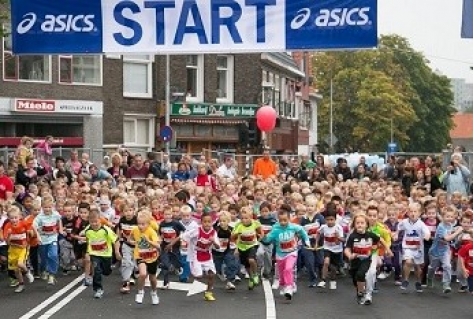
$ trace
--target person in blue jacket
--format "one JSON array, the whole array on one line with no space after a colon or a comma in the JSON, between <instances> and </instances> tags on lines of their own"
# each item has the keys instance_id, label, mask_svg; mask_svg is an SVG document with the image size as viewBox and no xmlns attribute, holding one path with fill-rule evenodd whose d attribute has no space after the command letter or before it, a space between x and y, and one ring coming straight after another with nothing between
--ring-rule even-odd
<instances>
[{"instance_id":1,"label":"person in blue jacket","mask_svg":"<svg viewBox=\"0 0 474 319\"><path fill-rule=\"evenodd\" d=\"M307 247L310 247L310 243L308 235L302 226L296 224L290 223L290 217L291 207L284 203L280 208L278 216L279 222L273 225L272 229L261 241L268 244L273 243L276 250L276 258L281 290L281 292L287 300L291 300L294 292L296 291L296 285L294 275L295 264L297 259L298 247L298 240L301 239Z\"/></svg>"}]
</instances>

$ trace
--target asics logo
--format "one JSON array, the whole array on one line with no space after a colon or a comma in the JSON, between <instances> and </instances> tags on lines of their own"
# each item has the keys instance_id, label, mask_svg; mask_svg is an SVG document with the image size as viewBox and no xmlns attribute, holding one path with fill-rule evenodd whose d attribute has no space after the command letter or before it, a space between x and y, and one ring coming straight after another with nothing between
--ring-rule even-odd
<instances>
[{"instance_id":1,"label":"asics logo","mask_svg":"<svg viewBox=\"0 0 474 319\"><path fill-rule=\"evenodd\" d=\"M24 15L22 21L17 26L16 30L18 34L24 34L29 32L34 26L38 20L42 20L40 27L41 31L45 33L81 32L88 32L95 31L95 26L93 21L95 17L94 15L66 15L68 14L54 15L48 14L43 17L43 19L39 19L35 13L29 12Z\"/></svg>"},{"instance_id":2,"label":"asics logo","mask_svg":"<svg viewBox=\"0 0 474 319\"><path fill-rule=\"evenodd\" d=\"M31 13L28 13L23 16L23 20L18 24L17 28L17 32L18 34L22 34L26 33L31 30L37 19L37 18L36 14L29 12Z\"/></svg>"},{"instance_id":3,"label":"asics logo","mask_svg":"<svg viewBox=\"0 0 474 319\"><path fill-rule=\"evenodd\" d=\"M370 7L364 7L360 8L335 8L331 10L327 9L321 9L314 19L314 25L323 28L327 27L358 26L372 25L372 23L369 18ZM299 29L306 25L306 24L311 17L311 10L308 8L303 8L298 11L290 24L290 28L294 30Z\"/></svg>"}]
</instances>

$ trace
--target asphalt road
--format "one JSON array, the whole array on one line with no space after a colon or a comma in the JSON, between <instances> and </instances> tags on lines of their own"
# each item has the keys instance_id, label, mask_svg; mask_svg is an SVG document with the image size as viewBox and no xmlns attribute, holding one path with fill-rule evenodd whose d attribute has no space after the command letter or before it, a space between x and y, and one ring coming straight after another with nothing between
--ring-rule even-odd
<instances>
[{"instance_id":1,"label":"asphalt road","mask_svg":"<svg viewBox=\"0 0 474 319\"><path fill-rule=\"evenodd\" d=\"M398 287L393 286L391 280L380 283L380 292L374 296L374 303L370 306L358 305L355 301L355 294L348 277L339 279L337 290L333 291L307 287L305 277L299 280L298 291L291 303L286 302L277 291L273 291L274 303L267 290L267 301L262 284L253 291L248 291L243 282L235 292L226 292L223 283L217 280L215 291L216 302L204 302L202 292L188 297L186 291L174 290L159 291L160 305L151 306L148 289L143 305L135 305L133 292L128 295L121 295L118 290L120 286L120 279L117 269L111 276L105 279L105 295L101 300L92 299L92 289L80 286L78 274L59 278L56 286L48 286L39 279L29 286L22 294L15 294L8 285L4 274L0 275L0 319L64 319L107 318L122 319L159 317L161 319L199 318L208 319L274 319L349 318L380 319L401 318L434 319L456 318L457 319L472 318L473 314L472 294L457 294L457 285L453 285L453 293L445 296L439 288L419 294L411 291L407 294L402 294ZM175 285L182 290L183 286Z\"/></svg>"}]
</instances>

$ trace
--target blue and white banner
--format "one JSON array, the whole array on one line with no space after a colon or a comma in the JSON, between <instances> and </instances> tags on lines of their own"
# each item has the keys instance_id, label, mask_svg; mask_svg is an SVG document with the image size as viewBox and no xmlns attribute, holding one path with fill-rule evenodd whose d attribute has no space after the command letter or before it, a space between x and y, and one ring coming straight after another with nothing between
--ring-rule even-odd
<instances>
[{"instance_id":1,"label":"blue and white banner","mask_svg":"<svg viewBox=\"0 0 474 319\"><path fill-rule=\"evenodd\" d=\"M370 48L377 46L377 0L86 0L11 0L13 48L13 54L74 54L97 53L142 53L165 54L267 52L295 50L355 49Z\"/></svg>"},{"instance_id":2,"label":"blue and white banner","mask_svg":"<svg viewBox=\"0 0 474 319\"><path fill-rule=\"evenodd\" d=\"M461 36L463 38L473 38L473 0L464 0L463 3L462 17Z\"/></svg>"}]
</instances>

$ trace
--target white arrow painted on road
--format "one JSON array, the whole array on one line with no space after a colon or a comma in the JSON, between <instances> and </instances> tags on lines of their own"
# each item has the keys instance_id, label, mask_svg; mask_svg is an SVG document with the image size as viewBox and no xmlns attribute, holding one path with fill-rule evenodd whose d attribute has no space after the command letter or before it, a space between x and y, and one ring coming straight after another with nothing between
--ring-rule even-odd
<instances>
[{"instance_id":1,"label":"white arrow painted on road","mask_svg":"<svg viewBox=\"0 0 474 319\"><path fill-rule=\"evenodd\" d=\"M197 294L205 292L207 289L207 285L197 280L195 280L191 283L171 282L169 284L169 289L181 291L188 291L187 296L191 296ZM158 283L158 287L162 287L164 282L159 280ZM150 283L148 279L145 282L145 286L149 287Z\"/></svg>"}]
</instances>

